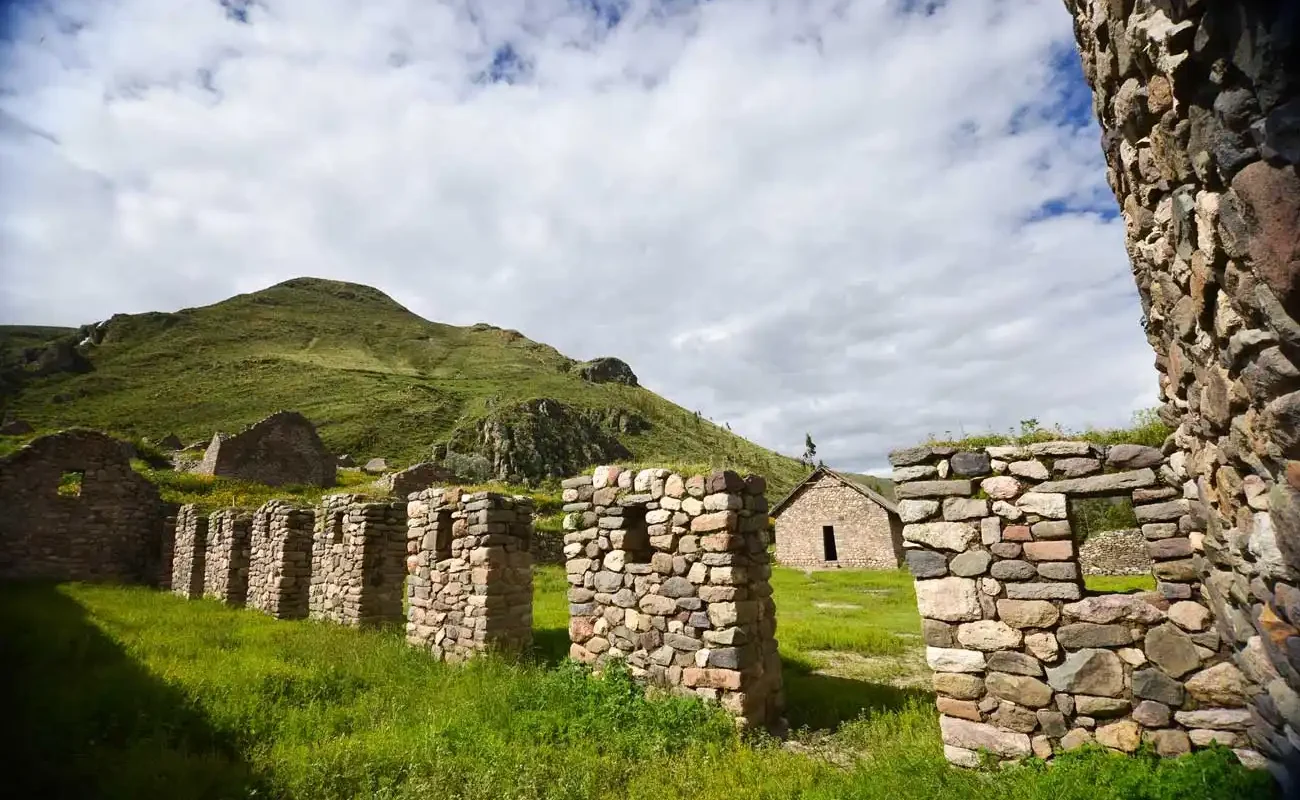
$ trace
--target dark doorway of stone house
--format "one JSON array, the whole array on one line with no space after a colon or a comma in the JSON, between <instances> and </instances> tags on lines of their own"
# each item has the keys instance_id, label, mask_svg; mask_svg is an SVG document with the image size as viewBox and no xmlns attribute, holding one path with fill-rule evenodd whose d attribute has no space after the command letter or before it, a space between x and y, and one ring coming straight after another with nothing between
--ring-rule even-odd
<instances>
[{"instance_id":1,"label":"dark doorway of stone house","mask_svg":"<svg viewBox=\"0 0 1300 800\"><path fill-rule=\"evenodd\" d=\"M834 526L823 526L822 531L823 535L824 559L829 562L837 561L837 551L835 537Z\"/></svg>"}]
</instances>

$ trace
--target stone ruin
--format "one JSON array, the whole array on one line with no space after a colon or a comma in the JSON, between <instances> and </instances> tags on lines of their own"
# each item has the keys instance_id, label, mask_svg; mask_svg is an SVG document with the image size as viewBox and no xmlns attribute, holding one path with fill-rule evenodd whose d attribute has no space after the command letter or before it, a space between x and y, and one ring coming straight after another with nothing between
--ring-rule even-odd
<instances>
[{"instance_id":1,"label":"stone ruin","mask_svg":"<svg viewBox=\"0 0 1300 800\"><path fill-rule=\"evenodd\" d=\"M1195 515L1187 496L1195 493L1183 453L1129 445L1104 448L1085 442L1063 441L959 452L950 447L922 447L891 453L908 566L914 576L928 663L933 669L945 756L958 766L978 766L980 749L1004 758L1042 757L1093 742L1130 753L1146 740L1162 755L1176 755L1215 742L1234 748L1244 763L1260 762L1244 732L1251 722L1245 703L1259 688L1233 662L1231 645L1221 636L1201 584L1197 556L1205 551L1204 519ZM1070 498L1130 495L1151 557L1158 590L1150 593L1097 595L1085 591L1069 515Z\"/></svg>"},{"instance_id":2,"label":"stone ruin","mask_svg":"<svg viewBox=\"0 0 1300 800\"><path fill-rule=\"evenodd\" d=\"M399 471L383 475L375 484L399 498L405 498L414 493L438 484L453 481L455 477L450 471L441 465L431 462L423 462Z\"/></svg>"},{"instance_id":3,"label":"stone ruin","mask_svg":"<svg viewBox=\"0 0 1300 800\"><path fill-rule=\"evenodd\" d=\"M208 520L208 534L205 555L205 574L203 588L203 595L235 606L244 606L247 596L251 551L250 547L251 517L233 508L212 513Z\"/></svg>"},{"instance_id":4,"label":"stone ruin","mask_svg":"<svg viewBox=\"0 0 1300 800\"><path fill-rule=\"evenodd\" d=\"M395 502L369 502L357 495L339 494L325 497L316 511L311 561L312 565L308 605L310 618L355 626L401 620L406 548L406 504Z\"/></svg>"},{"instance_id":5,"label":"stone ruin","mask_svg":"<svg viewBox=\"0 0 1300 800\"><path fill-rule=\"evenodd\" d=\"M1150 573L1152 564L1141 528L1104 531L1092 534L1079 547L1079 560L1084 575L1146 575Z\"/></svg>"},{"instance_id":6,"label":"stone ruin","mask_svg":"<svg viewBox=\"0 0 1300 800\"><path fill-rule=\"evenodd\" d=\"M445 661L462 661L484 650L522 652L532 643L532 560L530 550L533 508L531 499L485 492L463 493L457 488L427 489L412 496L407 508L408 622L406 628L408 642Z\"/></svg>"},{"instance_id":7,"label":"stone ruin","mask_svg":"<svg viewBox=\"0 0 1300 800\"><path fill-rule=\"evenodd\" d=\"M280 619L301 619L307 617L312 564L313 533L315 516L311 510L299 508L281 500L271 500L259 508L253 515L250 538L250 559L247 606Z\"/></svg>"},{"instance_id":8,"label":"stone ruin","mask_svg":"<svg viewBox=\"0 0 1300 800\"><path fill-rule=\"evenodd\" d=\"M209 518L199 514L194 503L181 506L177 514L173 545L171 590L177 595L191 599L202 598L206 573L206 554Z\"/></svg>"},{"instance_id":9,"label":"stone ruin","mask_svg":"<svg viewBox=\"0 0 1300 800\"><path fill-rule=\"evenodd\" d=\"M312 423L301 414L291 411L279 411L235 435L215 434L194 473L235 478L272 486L299 485L328 487L334 485L336 476L335 459L324 447Z\"/></svg>"},{"instance_id":10,"label":"stone ruin","mask_svg":"<svg viewBox=\"0 0 1300 800\"><path fill-rule=\"evenodd\" d=\"M615 659L625 662L634 677L721 703L741 726L783 727L783 697L780 660L777 652L775 607L769 580L771 569L764 536L767 519L766 482L759 476L742 477L730 471L687 477L659 468L633 472L606 465L590 475L564 480L566 573L569 584L571 658L600 667Z\"/></svg>"},{"instance_id":11,"label":"stone ruin","mask_svg":"<svg viewBox=\"0 0 1300 800\"><path fill-rule=\"evenodd\" d=\"M1300 551L1300 175L1300 38L1300 10L1294 2L1193 2L1189 0L1068 0L1085 76L1093 90L1094 110L1102 128L1108 181L1122 210L1128 250L1159 377L1163 419L1176 430L1172 441L1188 471L1191 516L1205 535L1189 560L1220 636L1251 687L1249 722L1242 725L1251 746L1267 757L1285 792L1300 792Z\"/></svg>"},{"instance_id":12,"label":"stone ruin","mask_svg":"<svg viewBox=\"0 0 1300 800\"><path fill-rule=\"evenodd\" d=\"M35 439L0 460L0 571L0 578L99 581L157 584L162 539L167 510L154 485L133 471L119 441L94 431L69 430Z\"/></svg>"}]
</instances>

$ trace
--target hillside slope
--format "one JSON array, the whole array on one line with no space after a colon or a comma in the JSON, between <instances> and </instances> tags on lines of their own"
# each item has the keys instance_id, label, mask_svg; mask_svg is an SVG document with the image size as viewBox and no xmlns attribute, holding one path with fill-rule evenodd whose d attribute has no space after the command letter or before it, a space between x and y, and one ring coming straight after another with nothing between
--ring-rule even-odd
<instances>
[{"instance_id":1,"label":"hillside slope","mask_svg":"<svg viewBox=\"0 0 1300 800\"><path fill-rule=\"evenodd\" d=\"M805 472L797 461L763 449L634 384L636 378L618 361L582 364L515 331L484 325L456 327L423 320L375 288L301 277L209 306L168 313L124 314L82 329L0 327L0 375L8 374L0 407L42 429L80 425L156 439L173 432L188 442L207 439L216 430L233 432L279 409L297 409L313 420L330 450L360 458L382 456L397 462L427 461L435 444L487 457L499 478L563 475L601 461L670 462L735 466L767 475L777 490L790 486ZM73 347L91 365L66 363Z\"/></svg>"}]
</instances>

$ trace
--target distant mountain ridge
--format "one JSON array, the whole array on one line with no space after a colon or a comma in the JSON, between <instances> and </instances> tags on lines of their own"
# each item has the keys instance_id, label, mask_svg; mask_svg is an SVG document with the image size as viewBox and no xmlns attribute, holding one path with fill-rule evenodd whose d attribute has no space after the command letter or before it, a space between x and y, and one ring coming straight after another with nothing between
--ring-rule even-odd
<instances>
[{"instance_id":1,"label":"distant mountain ridge","mask_svg":"<svg viewBox=\"0 0 1300 800\"><path fill-rule=\"evenodd\" d=\"M312 278L299 278L203 307L113 317L78 329L0 325L0 412L28 420L41 429L80 425L157 439L174 432L187 442L207 439L217 430L236 431L278 409L297 409L316 423L323 441L333 452L411 462L429 459L434 446L485 457L499 478L538 478L570 474L597 462L622 461L727 465L764 474L775 487L790 487L807 472L796 460L768 451L639 386L631 366L612 356L581 363L517 332L485 324L461 327L423 320L377 289L363 285Z\"/></svg>"}]
</instances>

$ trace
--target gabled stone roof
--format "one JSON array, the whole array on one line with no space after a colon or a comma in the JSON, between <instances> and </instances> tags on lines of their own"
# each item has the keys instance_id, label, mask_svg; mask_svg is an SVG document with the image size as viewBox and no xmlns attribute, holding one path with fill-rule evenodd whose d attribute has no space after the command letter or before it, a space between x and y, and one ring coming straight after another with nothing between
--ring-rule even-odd
<instances>
[{"instance_id":1,"label":"gabled stone roof","mask_svg":"<svg viewBox=\"0 0 1300 800\"><path fill-rule=\"evenodd\" d=\"M858 476L837 472L826 467L818 467L801 483L772 507L768 515L775 517L788 505L807 487L815 483L817 479L824 475L829 476L861 494L877 504L892 514L898 514L896 503L873 489L864 482L857 480Z\"/></svg>"}]
</instances>

